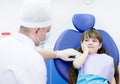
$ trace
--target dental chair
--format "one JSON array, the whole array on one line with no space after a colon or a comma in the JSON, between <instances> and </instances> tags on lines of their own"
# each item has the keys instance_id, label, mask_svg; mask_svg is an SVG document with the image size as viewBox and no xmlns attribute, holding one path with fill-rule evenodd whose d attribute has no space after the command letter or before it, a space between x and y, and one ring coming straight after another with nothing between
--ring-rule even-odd
<instances>
[{"instance_id":1,"label":"dental chair","mask_svg":"<svg viewBox=\"0 0 120 84\"><path fill-rule=\"evenodd\" d=\"M81 45L80 44L80 38L82 34L85 30L93 28L95 23L95 17L91 14L75 14L72 19L73 24L75 28L74 30L72 29L68 29L61 33L61 34L58 38L54 47L54 50L61 50L65 49L70 48L78 49ZM112 56L115 62L115 64L117 64L118 66L119 60L119 54L118 49L114 41L108 33L103 30L100 30L103 28L97 29L98 32L100 32L103 38L103 45L102 47L107 50L110 56ZM69 71L69 66L70 66L69 62L65 62L65 61L59 59L55 59L54 62L55 67L57 71L60 75L66 82L68 81Z\"/></svg>"}]
</instances>

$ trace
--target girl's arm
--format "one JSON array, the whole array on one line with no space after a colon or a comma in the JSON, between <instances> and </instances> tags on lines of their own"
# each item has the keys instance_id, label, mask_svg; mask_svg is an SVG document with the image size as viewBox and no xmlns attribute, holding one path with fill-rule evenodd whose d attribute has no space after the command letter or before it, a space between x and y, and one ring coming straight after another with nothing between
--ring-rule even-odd
<instances>
[{"instance_id":1,"label":"girl's arm","mask_svg":"<svg viewBox=\"0 0 120 84\"><path fill-rule=\"evenodd\" d=\"M113 78L110 84L116 84L115 78Z\"/></svg>"},{"instance_id":2,"label":"girl's arm","mask_svg":"<svg viewBox=\"0 0 120 84\"><path fill-rule=\"evenodd\" d=\"M89 53L89 51L87 47L88 46L85 46L85 50L84 53L77 57L73 62L73 63L74 68L78 68L77 69L81 67L84 63Z\"/></svg>"}]
</instances>

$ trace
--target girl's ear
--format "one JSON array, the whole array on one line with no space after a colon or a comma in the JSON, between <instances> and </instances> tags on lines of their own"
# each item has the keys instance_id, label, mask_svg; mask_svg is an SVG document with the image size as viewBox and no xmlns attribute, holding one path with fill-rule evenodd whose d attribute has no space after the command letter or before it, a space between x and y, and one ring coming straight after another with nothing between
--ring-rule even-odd
<instances>
[{"instance_id":1,"label":"girl's ear","mask_svg":"<svg viewBox=\"0 0 120 84\"><path fill-rule=\"evenodd\" d=\"M99 48L99 50L102 46L102 43L100 43Z\"/></svg>"}]
</instances>

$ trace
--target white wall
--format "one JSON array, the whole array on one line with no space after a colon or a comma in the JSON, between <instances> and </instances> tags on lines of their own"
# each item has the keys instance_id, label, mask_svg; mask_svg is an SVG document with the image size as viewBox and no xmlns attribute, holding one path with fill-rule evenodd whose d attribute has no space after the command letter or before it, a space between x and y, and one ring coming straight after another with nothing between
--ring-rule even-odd
<instances>
[{"instance_id":1,"label":"white wall","mask_svg":"<svg viewBox=\"0 0 120 84\"><path fill-rule=\"evenodd\" d=\"M17 15L19 11L18 8L19 10L20 6L21 0L0 0L0 33L3 32L9 31L10 32L16 31L15 27L16 25L17 18L18 16Z\"/></svg>"},{"instance_id":2,"label":"white wall","mask_svg":"<svg viewBox=\"0 0 120 84\"><path fill-rule=\"evenodd\" d=\"M52 0L53 4L53 27L51 32L52 32L50 39L51 38L48 42L47 41L46 48L53 48L56 41L56 40L62 31L68 28L70 28L74 29L73 25L72 24L71 17L72 19L73 14L78 13L90 13L94 15L96 19L96 21L95 28L99 29L99 28L104 30L108 32L113 38L117 45L119 50L120 50L120 35L119 31L120 25L120 9L119 11L120 5L120 0ZM0 0L0 33L6 31L11 31L9 32L17 31L16 26L16 22L18 18L18 16L20 5L22 0Z\"/></svg>"}]
</instances>

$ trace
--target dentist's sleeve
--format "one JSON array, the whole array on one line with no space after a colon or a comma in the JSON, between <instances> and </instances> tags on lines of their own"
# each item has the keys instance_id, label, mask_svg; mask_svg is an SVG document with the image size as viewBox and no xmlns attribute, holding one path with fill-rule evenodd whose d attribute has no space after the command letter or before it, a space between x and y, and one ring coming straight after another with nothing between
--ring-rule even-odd
<instances>
[{"instance_id":1,"label":"dentist's sleeve","mask_svg":"<svg viewBox=\"0 0 120 84\"><path fill-rule=\"evenodd\" d=\"M17 82L13 71L11 70L8 70L4 71L4 72L0 74L0 84L17 84Z\"/></svg>"}]
</instances>

